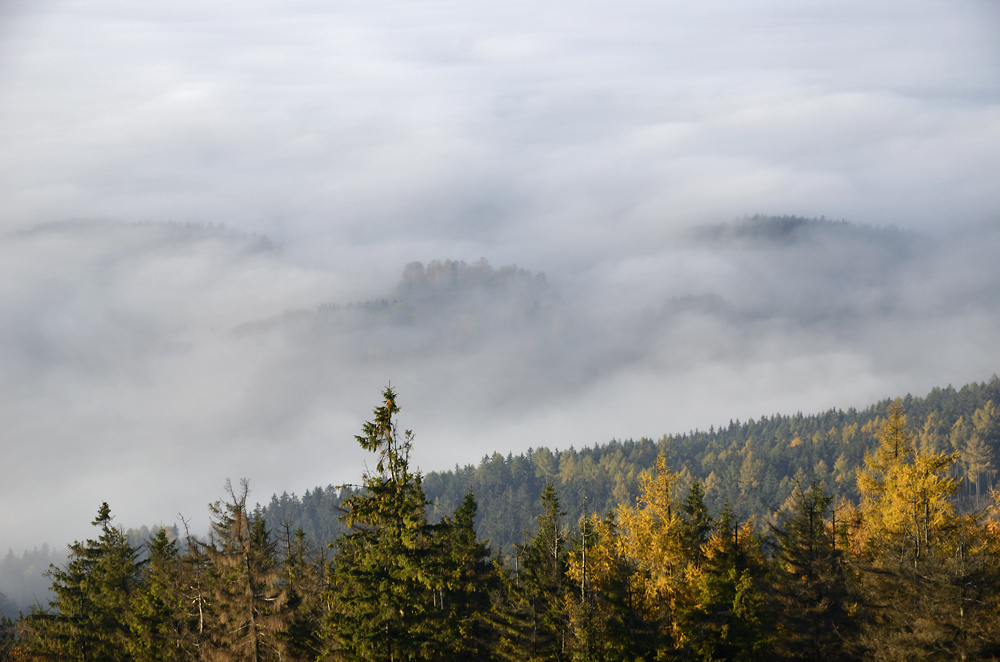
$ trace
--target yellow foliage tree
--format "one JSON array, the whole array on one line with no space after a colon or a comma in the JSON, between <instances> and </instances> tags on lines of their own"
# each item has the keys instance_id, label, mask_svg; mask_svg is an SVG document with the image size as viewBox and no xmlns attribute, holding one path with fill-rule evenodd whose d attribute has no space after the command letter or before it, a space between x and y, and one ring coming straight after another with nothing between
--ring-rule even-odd
<instances>
[{"instance_id":1,"label":"yellow foliage tree","mask_svg":"<svg viewBox=\"0 0 1000 662\"><path fill-rule=\"evenodd\" d=\"M959 487L958 479L948 476L948 469L956 458L955 454L917 452L914 447L914 438L908 428L901 403L897 400L891 406L877 433L879 444L875 451L866 453L864 466L857 471L857 484L861 497L858 525L854 532L855 551L870 561L893 559L918 565L920 561L945 543L954 515L951 497Z\"/></svg>"},{"instance_id":2,"label":"yellow foliage tree","mask_svg":"<svg viewBox=\"0 0 1000 662\"><path fill-rule=\"evenodd\" d=\"M995 659L994 653L1000 649L997 591L1000 586L996 536L981 524L981 513L956 514L952 498L959 486L959 480L948 473L958 454L916 452L900 402L895 402L877 432L879 446L866 456L864 467L858 471L858 484L862 499L856 510L846 513L864 610L862 643L872 659L897 660L941 659Z\"/></svg>"},{"instance_id":3,"label":"yellow foliage tree","mask_svg":"<svg viewBox=\"0 0 1000 662\"><path fill-rule=\"evenodd\" d=\"M660 641L673 641L676 605L680 595L686 592L689 582L689 560L684 552L683 523L675 496L679 476L668 469L665 457L661 454L656 461L654 471L645 473L640 481L640 493L634 506L620 505L618 511L622 552L634 569L632 580L637 604L645 622L653 626Z\"/></svg>"}]
</instances>

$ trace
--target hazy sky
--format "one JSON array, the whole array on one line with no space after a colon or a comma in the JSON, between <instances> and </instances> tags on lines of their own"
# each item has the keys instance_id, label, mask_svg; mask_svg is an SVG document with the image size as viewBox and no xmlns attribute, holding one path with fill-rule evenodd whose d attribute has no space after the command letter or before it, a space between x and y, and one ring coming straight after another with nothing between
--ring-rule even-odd
<instances>
[{"instance_id":1,"label":"hazy sky","mask_svg":"<svg viewBox=\"0 0 1000 662\"><path fill-rule=\"evenodd\" d=\"M197 2L0 0L0 403L2 459L0 549L84 537L100 502L108 500L123 526L175 521L178 511L200 523L227 478L249 477L254 498L358 479L365 459L353 439L389 379L399 388L403 424L417 432L415 460L425 472L537 445L568 447L724 424L731 418L864 405L877 398L989 378L1000 366L1000 10L992 0L747 0L387 2L368 0ZM403 318L319 306L394 297L406 263L484 258L496 269L512 263L547 278L432 292ZM815 238L780 248L693 239L691 228L757 213L834 218L920 233Z\"/></svg>"}]
</instances>

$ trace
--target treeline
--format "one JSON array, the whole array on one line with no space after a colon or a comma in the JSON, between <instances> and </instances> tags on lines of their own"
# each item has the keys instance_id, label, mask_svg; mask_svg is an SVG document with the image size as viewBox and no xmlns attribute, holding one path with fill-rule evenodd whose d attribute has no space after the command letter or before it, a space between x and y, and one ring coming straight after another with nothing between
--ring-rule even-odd
<instances>
[{"instance_id":1,"label":"treeline","mask_svg":"<svg viewBox=\"0 0 1000 662\"><path fill-rule=\"evenodd\" d=\"M21 610L48 597L48 583L42 573L52 564L61 563L66 560L66 554L51 547L47 543L29 550L25 550L19 555L15 555L11 549L0 561L0 586L3 590L0 594L0 613L12 618Z\"/></svg>"},{"instance_id":2,"label":"treeline","mask_svg":"<svg viewBox=\"0 0 1000 662\"><path fill-rule=\"evenodd\" d=\"M549 482L556 486L570 522L581 518L585 497L590 512L607 512L638 497L641 477L661 453L678 476L680 490L699 480L709 509L717 513L727 501L739 518L764 521L801 485L817 479L832 496L858 501L856 474L893 402L885 400L860 411L835 409L815 415L775 415L745 422L732 421L725 427L648 439L615 441L599 446L554 451L543 447L518 455L493 453L478 464L427 474L423 480L430 520L436 521L459 508L467 492L474 492L481 509L475 524L480 535L506 554L534 528L542 491ZM916 436L914 444L924 452L958 453L948 473L961 481L956 497L960 510L981 507L995 481L1000 444L1000 380L995 375L987 382L969 384L960 388L936 388L924 397L907 396L901 400ZM274 528L286 523L303 528L312 540L330 544L342 530L338 507L352 492L350 488L327 486L298 495L275 495L264 507L265 518Z\"/></svg>"},{"instance_id":3,"label":"treeline","mask_svg":"<svg viewBox=\"0 0 1000 662\"><path fill-rule=\"evenodd\" d=\"M639 477L638 498L576 519L568 518L555 485L543 488L534 530L505 556L495 555L475 533L476 497L468 492L453 513L433 523L420 475L409 468L411 434L397 429L395 395L390 388L357 440L378 459L359 490L340 501L343 530L330 548L313 545L302 529L269 527L262 508L248 509L245 481L211 507L212 531L204 541L187 533L183 553L169 530L160 529L140 548L114 522L105 503L94 521L99 537L71 545L69 562L49 570L55 599L17 621L3 623L0 646L4 660L176 660L842 660L1000 659L1000 510L993 495L987 508L972 510L956 508L961 481L953 473L958 454L927 449L909 426L902 401L893 402L879 419L874 444L856 472L857 501L832 495L818 478L797 482L769 525L739 516L730 502L710 508L701 480L686 486L663 454Z\"/></svg>"}]
</instances>

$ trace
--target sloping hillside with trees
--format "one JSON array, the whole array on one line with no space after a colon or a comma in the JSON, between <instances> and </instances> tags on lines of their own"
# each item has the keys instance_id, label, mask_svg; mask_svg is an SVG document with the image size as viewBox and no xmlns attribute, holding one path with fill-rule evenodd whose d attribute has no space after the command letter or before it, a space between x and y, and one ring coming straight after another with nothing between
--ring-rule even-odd
<instances>
[{"instance_id":1,"label":"sloping hillside with trees","mask_svg":"<svg viewBox=\"0 0 1000 662\"><path fill-rule=\"evenodd\" d=\"M728 501L740 521L755 516L763 522L794 493L796 486L819 480L831 496L857 501L859 496L855 475L866 454L876 443L876 433L893 403L888 399L862 410L830 410L816 415L771 415L743 422L733 421L722 427L649 439L614 441L599 446L560 450L541 447L519 455L493 453L478 464L427 474L422 481L432 521L448 515L461 504L467 492L473 491L480 506L476 530L496 548L508 551L534 529L535 516L541 511L540 497L546 484L553 483L570 520L577 521L585 507L592 513L606 513L638 497L642 473L651 468L661 453L672 471L677 471L680 491L698 480L704 490L707 507L717 511ZM957 454L948 472L960 480L955 502L964 510L984 505L995 480L1000 442L1000 381L995 375L990 381L953 388L936 388L922 398L908 395L901 399L919 450ZM274 496L262 511L273 527L284 521L307 531L311 539L331 542L340 530L338 505L352 490L330 486L309 491L300 497L286 494Z\"/></svg>"},{"instance_id":2,"label":"sloping hillside with trees","mask_svg":"<svg viewBox=\"0 0 1000 662\"><path fill-rule=\"evenodd\" d=\"M843 660L1000 659L1000 492L982 493L991 470L987 421L993 415L992 400L977 402L998 385L992 382L879 405L863 413L835 414L840 427L873 433L847 487L827 489L828 474L798 472L782 504L765 518L746 513L713 483L701 480L658 449L672 440L616 446L606 454L657 450L651 467L638 473L636 494L602 510L569 515L565 493L550 479L541 490L532 529L502 554L483 540L475 525L479 503L470 489L451 512L436 518L420 475L410 467L411 432L399 430L397 396L389 387L356 441L377 458L356 491L339 497L340 530L330 545L319 544L286 519L277 527L262 508L250 509L245 480L210 507L213 527L205 539L187 533L183 552L171 530L160 528L140 546L114 522L110 507L102 503L93 522L98 537L71 545L67 563L49 568L53 599L16 620L0 617L0 660L95 659L128 662L174 660L746 660ZM753 459L754 423L732 424L726 431L708 433L710 442L726 438ZM769 420L794 440L831 422L821 416ZM932 422L958 400L964 402L945 439L959 450L937 449ZM553 472L589 455L537 453L508 464L526 470L550 457ZM833 434L786 447L851 442Z\"/></svg>"}]
</instances>

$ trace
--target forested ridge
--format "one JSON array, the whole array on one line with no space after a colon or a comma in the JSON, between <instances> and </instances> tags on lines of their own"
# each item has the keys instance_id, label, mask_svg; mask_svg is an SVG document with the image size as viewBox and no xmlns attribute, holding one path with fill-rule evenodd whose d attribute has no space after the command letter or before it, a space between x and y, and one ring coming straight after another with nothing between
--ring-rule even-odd
<instances>
[{"instance_id":1,"label":"forested ridge","mask_svg":"<svg viewBox=\"0 0 1000 662\"><path fill-rule=\"evenodd\" d=\"M731 421L723 427L647 439L611 441L603 445L563 450L541 447L520 455L493 453L478 464L425 474L422 487L430 503L428 514L433 521L453 512L471 489L480 505L476 531L496 549L507 552L533 530L543 488L550 482L556 487L570 522L580 518L586 496L589 512L606 513L638 496L641 476L662 453L672 471L678 472L680 489L686 489L696 479L701 482L709 508L717 512L727 500L742 521L754 515L762 522L788 499L797 485L819 480L830 495L858 501L856 475L893 401L887 399L860 411L834 409L818 414L772 415L746 421ZM996 458L1000 448L1000 380L995 376L987 382L934 389L924 397L906 396L901 399L918 447L925 452L958 453L948 472L962 481L956 499L963 509L981 505L995 478ZM332 542L341 529L337 506L352 490L331 485L298 495L275 495L264 508L265 517L275 526L284 520L304 529L313 540Z\"/></svg>"},{"instance_id":2,"label":"forested ridge","mask_svg":"<svg viewBox=\"0 0 1000 662\"><path fill-rule=\"evenodd\" d=\"M866 410L733 422L724 429L559 453L537 450L524 456L488 457L478 466L423 477L409 465L413 434L398 427L397 395L389 388L356 440L377 459L357 490L336 492L339 524L328 545L305 529L307 498L275 498L268 507L250 507L248 483L228 484L224 497L210 506L212 526L207 537L159 527L141 544L115 523L108 503L99 505L94 538L72 544L67 563L49 568L54 599L0 628L0 655L15 660L817 660L1000 659L1000 495L990 489L1000 417L996 409L998 379L880 404ZM483 539L491 511L504 508L504 499L489 495L489 476L504 476L498 466L523 482L496 490L513 504L521 493L533 524L505 550ZM305 495L319 504L327 489ZM569 512L578 495L580 514Z\"/></svg>"}]
</instances>

